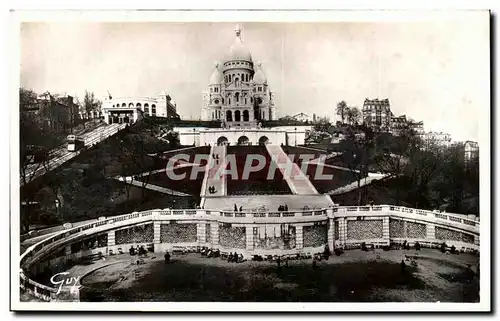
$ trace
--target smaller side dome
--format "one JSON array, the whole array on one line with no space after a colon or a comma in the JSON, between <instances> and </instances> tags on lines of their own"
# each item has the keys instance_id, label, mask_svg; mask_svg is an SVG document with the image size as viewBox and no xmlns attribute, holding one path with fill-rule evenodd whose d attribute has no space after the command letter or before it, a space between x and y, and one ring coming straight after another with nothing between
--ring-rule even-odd
<instances>
[{"instance_id":1,"label":"smaller side dome","mask_svg":"<svg viewBox=\"0 0 500 321\"><path fill-rule=\"evenodd\" d=\"M253 82L256 84L267 84L267 79L265 75L262 70L260 61L259 63L258 61L256 71L253 77Z\"/></svg>"},{"instance_id":2,"label":"smaller side dome","mask_svg":"<svg viewBox=\"0 0 500 321\"><path fill-rule=\"evenodd\" d=\"M220 85L222 82L222 75L219 69L219 65L216 61L215 65L215 69L211 76L209 81L209 85Z\"/></svg>"}]
</instances>

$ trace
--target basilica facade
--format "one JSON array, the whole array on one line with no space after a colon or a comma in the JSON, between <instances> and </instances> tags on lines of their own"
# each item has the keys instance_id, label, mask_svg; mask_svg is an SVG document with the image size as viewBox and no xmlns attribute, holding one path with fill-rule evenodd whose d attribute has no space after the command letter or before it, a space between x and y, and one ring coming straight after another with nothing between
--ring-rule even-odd
<instances>
[{"instance_id":1,"label":"basilica facade","mask_svg":"<svg viewBox=\"0 0 500 321\"><path fill-rule=\"evenodd\" d=\"M203 97L202 120L210 121L212 120L224 122L227 126L233 126L252 127L262 120L276 120L276 110L273 99L273 95L268 86L267 79L263 71L260 63L254 64L250 51L244 46L241 36L241 29L237 26L235 31L236 35L235 41L231 47L228 54L223 60L222 64L216 63L212 74L209 81L208 91L203 92Z\"/></svg>"}]
</instances>

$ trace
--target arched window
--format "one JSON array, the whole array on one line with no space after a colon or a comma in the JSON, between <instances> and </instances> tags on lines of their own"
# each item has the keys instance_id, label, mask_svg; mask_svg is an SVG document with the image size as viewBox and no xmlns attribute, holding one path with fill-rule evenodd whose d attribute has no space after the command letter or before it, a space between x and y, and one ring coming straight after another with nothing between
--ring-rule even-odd
<instances>
[{"instance_id":1,"label":"arched window","mask_svg":"<svg viewBox=\"0 0 500 321\"><path fill-rule=\"evenodd\" d=\"M122 107L126 107L126 104L124 103L122 103Z\"/></svg>"},{"instance_id":2,"label":"arched window","mask_svg":"<svg viewBox=\"0 0 500 321\"><path fill-rule=\"evenodd\" d=\"M238 104L239 100L239 95L241 95L237 92L236 94L235 92L235 100Z\"/></svg>"},{"instance_id":3,"label":"arched window","mask_svg":"<svg viewBox=\"0 0 500 321\"><path fill-rule=\"evenodd\" d=\"M236 121L241 121L241 114L239 110L237 110L236 112L235 110L234 119Z\"/></svg>"},{"instance_id":4,"label":"arched window","mask_svg":"<svg viewBox=\"0 0 500 321\"><path fill-rule=\"evenodd\" d=\"M232 104L231 103L231 99L229 97L228 99L228 105Z\"/></svg>"},{"instance_id":5,"label":"arched window","mask_svg":"<svg viewBox=\"0 0 500 321\"><path fill-rule=\"evenodd\" d=\"M142 104L138 103L136 105L137 108L141 109L141 105Z\"/></svg>"},{"instance_id":6,"label":"arched window","mask_svg":"<svg viewBox=\"0 0 500 321\"><path fill-rule=\"evenodd\" d=\"M153 116L156 115L156 106L154 103L152 106L152 114Z\"/></svg>"},{"instance_id":7,"label":"arched window","mask_svg":"<svg viewBox=\"0 0 500 321\"><path fill-rule=\"evenodd\" d=\"M144 106L144 113L148 114L149 116L149 105L146 103Z\"/></svg>"},{"instance_id":8,"label":"arched window","mask_svg":"<svg viewBox=\"0 0 500 321\"><path fill-rule=\"evenodd\" d=\"M115 107L115 105L112 105L112 107Z\"/></svg>"},{"instance_id":9,"label":"arched window","mask_svg":"<svg viewBox=\"0 0 500 321\"><path fill-rule=\"evenodd\" d=\"M244 110L243 113L243 121L249 121L249 114L248 110Z\"/></svg>"},{"instance_id":10,"label":"arched window","mask_svg":"<svg viewBox=\"0 0 500 321\"><path fill-rule=\"evenodd\" d=\"M228 79L230 83L231 81L231 75L228 75Z\"/></svg>"}]
</instances>

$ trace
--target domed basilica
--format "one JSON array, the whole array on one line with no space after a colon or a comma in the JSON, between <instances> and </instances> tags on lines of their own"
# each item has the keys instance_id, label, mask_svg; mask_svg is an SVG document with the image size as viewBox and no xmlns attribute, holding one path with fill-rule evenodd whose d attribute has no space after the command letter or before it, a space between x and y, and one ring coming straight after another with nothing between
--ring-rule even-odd
<instances>
[{"instance_id":1,"label":"domed basilica","mask_svg":"<svg viewBox=\"0 0 500 321\"><path fill-rule=\"evenodd\" d=\"M223 121L226 125L230 126L253 127L260 120L276 120L276 110L273 99L273 94L268 87L267 80L260 63L255 64L249 51L245 46L241 38L241 30L238 25L235 30L236 34L236 38L222 64L216 63L212 74L209 81L208 91L203 92L203 97L202 120L212 120Z\"/></svg>"}]
</instances>

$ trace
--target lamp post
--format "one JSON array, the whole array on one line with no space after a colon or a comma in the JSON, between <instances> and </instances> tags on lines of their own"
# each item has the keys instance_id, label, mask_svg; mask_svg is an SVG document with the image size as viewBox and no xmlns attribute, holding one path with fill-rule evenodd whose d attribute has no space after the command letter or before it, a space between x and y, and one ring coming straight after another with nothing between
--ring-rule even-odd
<instances>
[{"instance_id":1,"label":"lamp post","mask_svg":"<svg viewBox=\"0 0 500 321\"><path fill-rule=\"evenodd\" d=\"M297 129L295 126L295 146L297 146L297 140L296 142L297 136Z\"/></svg>"}]
</instances>

